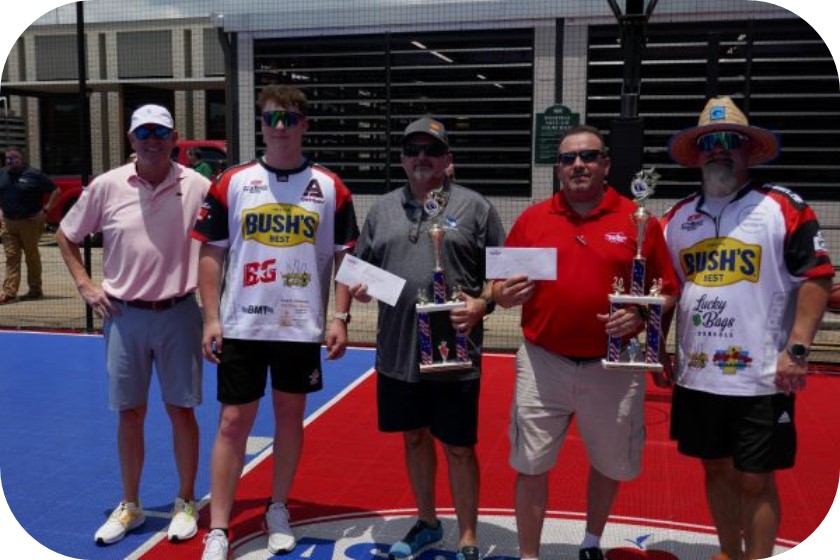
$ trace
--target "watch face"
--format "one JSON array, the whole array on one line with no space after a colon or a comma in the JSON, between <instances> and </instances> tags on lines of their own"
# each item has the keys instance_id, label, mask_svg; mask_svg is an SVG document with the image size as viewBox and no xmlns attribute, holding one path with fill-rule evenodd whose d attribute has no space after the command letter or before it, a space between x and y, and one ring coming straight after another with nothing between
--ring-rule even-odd
<instances>
[{"instance_id":1,"label":"watch face","mask_svg":"<svg viewBox=\"0 0 840 560\"><path fill-rule=\"evenodd\" d=\"M789 352L793 357L800 358L805 358L808 354L808 348L803 345L804 344L792 344L789 348Z\"/></svg>"}]
</instances>

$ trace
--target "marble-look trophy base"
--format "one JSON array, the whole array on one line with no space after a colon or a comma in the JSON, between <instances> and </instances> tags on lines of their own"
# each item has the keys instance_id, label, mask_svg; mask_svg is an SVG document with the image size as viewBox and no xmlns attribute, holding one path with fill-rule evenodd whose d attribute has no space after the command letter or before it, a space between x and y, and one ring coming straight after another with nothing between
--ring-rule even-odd
<instances>
[{"instance_id":1,"label":"marble-look trophy base","mask_svg":"<svg viewBox=\"0 0 840 560\"><path fill-rule=\"evenodd\" d=\"M468 369L473 367L472 361L467 357L462 361L458 359L458 342L455 336L450 335L437 338L439 334L437 330L430 327L430 335L428 339L429 347L436 347L442 356L440 360L422 361L419 365L419 372L424 373L437 373ZM418 316L428 316L437 313L445 313L448 321L448 315L451 310L467 307L465 301L449 301L442 303L416 303L416 309ZM445 352L440 352L441 344L446 348ZM450 355L454 358L449 360ZM428 342L424 340L420 342Z\"/></svg>"},{"instance_id":2,"label":"marble-look trophy base","mask_svg":"<svg viewBox=\"0 0 840 560\"><path fill-rule=\"evenodd\" d=\"M651 356L650 352L645 351L641 361L635 360L635 355L631 354L631 361L612 360L608 358L602 360L602 367L606 370L645 371L661 371L665 368L658 360L658 356ZM650 310L658 306L660 310L665 301L665 297L657 295L638 296L619 294L609 294L608 298L611 305L623 306L628 305L636 305ZM647 336L659 336L659 329L648 321L647 328ZM646 340L646 349L650 341ZM658 344L656 350L658 355Z\"/></svg>"},{"instance_id":3,"label":"marble-look trophy base","mask_svg":"<svg viewBox=\"0 0 840 560\"><path fill-rule=\"evenodd\" d=\"M602 368L609 371L613 370L630 371L654 371L658 372L663 370L664 366L660 363L632 362L610 362L605 359L602 359Z\"/></svg>"}]
</instances>

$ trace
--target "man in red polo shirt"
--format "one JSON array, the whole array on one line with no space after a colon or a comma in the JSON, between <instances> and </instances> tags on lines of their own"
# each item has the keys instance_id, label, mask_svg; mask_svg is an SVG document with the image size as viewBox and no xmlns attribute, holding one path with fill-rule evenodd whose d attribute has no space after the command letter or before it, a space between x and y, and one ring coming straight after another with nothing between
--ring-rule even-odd
<instances>
[{"instance_id":1,"label":"man in red polo shirt","mask_svg":"<svg viewBox=\"0 0 840 560\"><path fill-rule=\"evenodd\" d=\"M501 306L523 305L522 326L525 340L516 357L517 375L511 422L511 466L518 472L515 505L521 559L537 559L548 494L548 472L552 469L573 415L585 444L590 464L586 532L580 548L580 560L604 560L599 542L621 481L638 477L644 440L643 403L645 388L645 372L602 369L601 360L606 354L607 334L629 338L642 328L641 313L633 307L608 314L608 298L615 277L623 278L628 287L638 234L631 217L637 206L605 183L610 164L601 134L589 125L572 128L561 140L555 172L563 188L551 198L527 209L516 221L504 245L511 247L551 247L557 249L557 281L532 281L521 275L493 283L493 299ZM659 222L652 217L647 225L642 251L647 260L646 293L654 278L662 278L666 314L673 308L677 285Z\"/></svg>"}]
</instances>

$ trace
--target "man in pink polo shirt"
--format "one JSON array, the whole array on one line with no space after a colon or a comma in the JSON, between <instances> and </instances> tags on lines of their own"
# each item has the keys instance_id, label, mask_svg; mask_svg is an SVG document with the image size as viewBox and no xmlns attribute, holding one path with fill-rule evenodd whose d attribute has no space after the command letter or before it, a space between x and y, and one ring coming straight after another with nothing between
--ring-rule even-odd
<instances>
[{"instance_id":1,"label":"man in pink polo shirt","mask_svg":"<svg viewBox=\"0 0 840 560\"><path fill-rule=\"evenodd\" d=\"M193 538L197 530L194 502L194 485L198 461L198 428L193 408L201 403L202 358L201 353L202 319L195 297L199 244L189 236L210 182L199 174L170 160L170 155L178 136L169 110L157 105L144 105L133 113L128 134L129 142L138 159L97 177L62 221L56 237L62 255L82 298L103 320L109 379L109 405L119 413L117 438L123 490L123 499L93 537L98 544L112 544L146 521L138 495L144 456L144 425L152 366L156 368L163 398L173 428L175 461L181 482L168 531L169 539L175 541ZM102 285L95 284L84 268L79 248L86 235L103 232Z\"/></svg>"}]
</instances>

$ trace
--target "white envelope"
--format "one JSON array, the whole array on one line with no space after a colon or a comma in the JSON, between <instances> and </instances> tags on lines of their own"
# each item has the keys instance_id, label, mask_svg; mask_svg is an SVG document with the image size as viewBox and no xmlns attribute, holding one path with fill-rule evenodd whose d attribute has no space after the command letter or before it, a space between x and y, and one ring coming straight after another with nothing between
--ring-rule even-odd
<instances>
[{"instance_id":1,"label":"white envelope","mask_svg":"<svg viewBox=\"0 0 840 560\"><path fill-rule=\"evenodd\" d=\"M525 248L503 247L487 247L486 252L486 278L491 279L506 279L514 276L525 275L531 280L556 280L557 264L557 248Z\"/></svg>"},{"instance_id":2,"label":"white envelope","mask_svg":"<svg viewBox=\"0 0 840 560\"><path fill-rule=\"evenodd\" d=\"M378 300L392 306L396 305L398 298L404 287L406 280L348 254L344 256L340 267L336 274L335 280L349 287L361 283L366 284L368 288L367 293Z\"/></svg>"}]
</instances>

